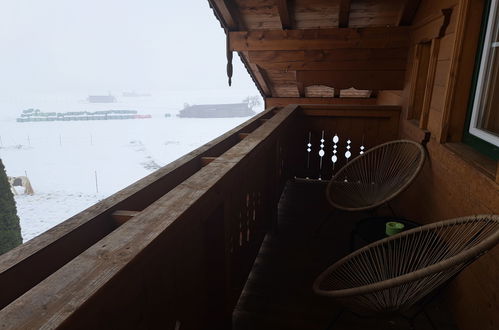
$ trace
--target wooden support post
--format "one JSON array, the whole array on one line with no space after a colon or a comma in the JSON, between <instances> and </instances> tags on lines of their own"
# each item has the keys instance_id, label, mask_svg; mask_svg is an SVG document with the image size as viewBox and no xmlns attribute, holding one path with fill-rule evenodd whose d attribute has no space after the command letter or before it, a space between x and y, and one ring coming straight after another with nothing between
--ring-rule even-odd
<instances>
[{"instance_id":1,"label":"wooden support post","mask_svg":"<svg viewBox=\"0 0 499 330\"><path fill-rule=\"evenodd\" d=\"M265 70L260 67L259 65L255 65L256 71L257 80L259 81L267 97L268 96L272 96L272 91L271 86L272 86Z\"/></svg>"},{"instance_id":2,"label":"wooden support post","mask_svg":"<svg viewBox=\"0 0 499 330\"><path fill-rule=\"evenodd\" d=\"M139 211L119 210L115 211L114 211L111 216L115 221L118 226L120 226L132 218L140 213Z\"/></svg>"}]
</instances>

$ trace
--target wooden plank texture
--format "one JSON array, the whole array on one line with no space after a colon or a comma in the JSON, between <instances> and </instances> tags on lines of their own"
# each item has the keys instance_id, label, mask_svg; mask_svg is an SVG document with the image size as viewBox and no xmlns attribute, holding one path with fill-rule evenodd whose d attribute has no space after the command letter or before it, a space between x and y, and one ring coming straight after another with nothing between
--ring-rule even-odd
<instances>
[{"instance_id":1,"label":"wooden plank texture","mask_svg":"<svg viewBox=\"0 0 499 330\"><path fill-rule=\"evenodd\" d=\"M258 64L261 68L268 70L299 71L335 71L333 70L342 71L370 71L374 70L379 71L405 71L406 67L406 60L402 59L401 60L395 59L388 59L386 60L350 60L328 61L310 61L298 62L294 61L286 62L275 62L265 61Z\"/></svg>"},{"instance_id":2,"label":"wooden plank texture","mask_svg":"<svg viewBox=\"0 0 499 330\"><path fill-rule=\"evenodd\" d=\"M378 28L363 28L321 29L299 30L269 30L238 32L229 32L230 48L235 51L270 50L328 50L342 48L394 48L407 47L409 40L409 35L410 29L403 27L382 27Z\"/></svg>"},{"instance_id":3,"label":"wooden plank texture","mask_svg":"<svg viewBox=\"0 0 499 330\"><path fill-rule=\"evenodd\" d=\"M402 48L351 48L343 49L321 50L306 50L272 51L251 51L247 52L250 61L256 63L263 63L270 62L274 63L289 62L318 62L323 61L327 62L342 61L365 61L388 60L407 60L408 49L404 47Z\"/></svg>"}]
</instances>

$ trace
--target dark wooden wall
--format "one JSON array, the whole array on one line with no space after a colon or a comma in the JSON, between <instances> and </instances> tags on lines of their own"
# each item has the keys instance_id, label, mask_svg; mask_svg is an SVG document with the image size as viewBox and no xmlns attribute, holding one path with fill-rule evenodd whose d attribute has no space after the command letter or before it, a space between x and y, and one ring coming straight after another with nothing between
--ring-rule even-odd
<instances>
[{"instance_id":1,"label":"dark wooden wall","mask_svg":"<svg viewBox=\"0 0 499 330\"><path fill-rule=\"evenodd\" d=\"M413 219L419 219L425 223L474 214L499 213L499 186L496 182L497 163L479 154L469 147L459 142L462 134L474 62L475 50L484 0L471 1L463 0L426 0L421 3L415 19L405 89L401 91L384 91L379 93L378 104L403 105L400 128L400 137L420 140L426 129L432 133L428 148L429 158L421 174L413 185L396 200L395 205L398 213ZM448 299L458 325L462 329L499 329L499 248L498 246L460 274L450 287ZM429 93L426 123L408 119L411 108L411 96L414 79L412 75L416 61L414 57L416 45L422 41L431 41L441 26L435 23L442 14L442 9L452 9L450 22L444 34L438 38L438 47L433 55L435 59L434 76L428 83L433 85Z\"/></svg>"}]
</instances>

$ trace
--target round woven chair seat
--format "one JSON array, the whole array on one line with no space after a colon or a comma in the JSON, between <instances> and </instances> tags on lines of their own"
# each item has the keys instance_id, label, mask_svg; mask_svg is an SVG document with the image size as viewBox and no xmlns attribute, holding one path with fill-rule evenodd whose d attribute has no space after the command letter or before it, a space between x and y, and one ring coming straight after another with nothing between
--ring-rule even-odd
<instances>
[{"instance_id":1,"label":"round woven chair seat","mask_svg":"<svg viewBox=\"0 0 499 330\"><path fill-rule=\"evenodd\" d=\"M358 250L338 261L323 272L315 281L313 287L315 293L334 298L351 310L363 313L373 313L403 311L409 309L419 301L454 276L465 267L499 242L499 215L477 215L434 223L409 230L373 243Z\"/></svg>"},{"instance_id":2,"label":"round woven chair seat","mask_svg":"<svg viewBox=\"0 0 499 330\"><path fill-rule=\"evenodd\" d=\"M425 157L425 151L421 144L407 140L398 140L385 143L375 147L354 159L338 171L329 182L326 192L327 199L335 208L350 211L359 211L375 208L392 199L408 187L420 171L424 163Z\"/></svg>"}]
</instances>

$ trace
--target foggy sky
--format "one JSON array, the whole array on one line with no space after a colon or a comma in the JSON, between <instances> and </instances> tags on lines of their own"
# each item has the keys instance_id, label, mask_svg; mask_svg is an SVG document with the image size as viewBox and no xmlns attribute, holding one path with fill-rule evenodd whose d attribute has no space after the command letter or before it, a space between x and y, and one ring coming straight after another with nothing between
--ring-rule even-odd
<instances>
[{"instance_id":1,"label":"foggy sky","mask_svg":"<svg viewBox=\"0 0 499 330\"><path fill-rule=\"evenodd\" d=\"M11 93L88 91L94 93L135 90L141 92L169 90L189 90L219 88L227 88L225 45L225 35L206 0L2 0L0 6L0 94ZM233 88L256 88L235 53Z\"/></svg>"}]
</instances>

